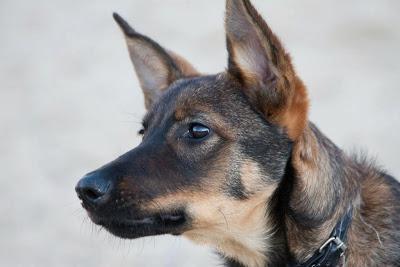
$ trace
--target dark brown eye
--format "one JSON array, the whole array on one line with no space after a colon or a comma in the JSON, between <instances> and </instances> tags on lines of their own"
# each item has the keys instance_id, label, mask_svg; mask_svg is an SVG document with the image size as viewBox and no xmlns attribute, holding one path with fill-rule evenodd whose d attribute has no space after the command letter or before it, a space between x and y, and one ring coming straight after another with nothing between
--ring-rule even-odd
<instances>
[{"instance_id":1,"label":"dark brown eye","mask_svg":"<svg viewBox=\"0 0 400 267\"><path fill-rule=\"evenodd\" d=\"M139 130L138 133L140 135L144 135L145 131L145 129L143 128Z\"/></svg>"},{"instance_id":2,"label":"dark brown eye","mask_svg":"<svg viewBox=\"0 0 400 267\"><path fill-rule=\"evenodd\" d=\"M205 137L210 133L210 129L207 127L201 124L197 123L194 123L190 125L189 130L190 137L196 139L200 139Z\"/></svg>"}]
</instances>

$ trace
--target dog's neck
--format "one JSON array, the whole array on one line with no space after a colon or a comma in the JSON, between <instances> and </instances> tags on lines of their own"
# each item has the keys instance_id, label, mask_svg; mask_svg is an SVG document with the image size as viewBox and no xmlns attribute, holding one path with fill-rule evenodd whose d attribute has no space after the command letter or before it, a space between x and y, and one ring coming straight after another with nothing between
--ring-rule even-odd
<instances>
[{"instance_id":1,"label":"dog's neck","mask_svg":"<svg viewBox=\"0 0 400 267\"><path fill-rule=\"evenodd\" d=\"M345 154L320 132L314 125L310 123L304 132L303 136L294 144L292 156L292 161L293 175L291 178L291 191L287 206L285 217L285 222L287 243L290 255L298 262L302 262L311 257L314 253L328 238L334 227L352 203L356 196L356 192L349 192L347 184L354 183L349 177L347 173L349 166L346 166Z\"/></svg>"},{"instance_id":2,"label":"dog's neck","mask_svg":"<svg viewBox=\"0 0 400 267\"><path fill-rule=\"evenodd\" d=\"M269 204L272 205L269 210L273 210L273 224L277 226L276 231L268 240L269 250L265 252L264 263L255 266L285 266L290 259L300 263L305 261L313 255L328 238L337 223L357 197L358 192L350 191L346 188L358 188L353 184L357 181L350 180L348 173L351 169L344 153L320 132L314 125L310 122L300 140L294 143L292 155L287 167L286 174ZM232 267L242 267L247 266L228 259L227 266Z\"/></svg>"}]
</instances>

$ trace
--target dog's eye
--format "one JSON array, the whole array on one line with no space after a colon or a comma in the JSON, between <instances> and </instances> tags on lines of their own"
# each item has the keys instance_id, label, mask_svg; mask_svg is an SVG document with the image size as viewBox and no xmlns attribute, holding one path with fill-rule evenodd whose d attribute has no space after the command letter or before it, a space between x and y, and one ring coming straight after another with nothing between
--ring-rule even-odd
<instances>
[{"instance_id":1,"label":"dog's eye","mask_svg":"<svg viewBox=\"0 0 400 267\"><path fill-rule=\"evenodd\" d=\"M148 121L145 119L143 119L142 124L141 122L142 126L141 128L138 132L138 136L139 135L143 136L145 133L148 127Z\"/></svg>"},{"instance_id":2,"label":"dog's eye","mask_svg":"<svg viewBox=\"0 0 400 267\"><path fill-rule=\"evenodd\" d=\"M205 137L210 133L210 129L203 125L198 123L194 123L190 125L189 129L189 133L190 137L196 139L200 139Z\"/></svg>"}]
</instances>

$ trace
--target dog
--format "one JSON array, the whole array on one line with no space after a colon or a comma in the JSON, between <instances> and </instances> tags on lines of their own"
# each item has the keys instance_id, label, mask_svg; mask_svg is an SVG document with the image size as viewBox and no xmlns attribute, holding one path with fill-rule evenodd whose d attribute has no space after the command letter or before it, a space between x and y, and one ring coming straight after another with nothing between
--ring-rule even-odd
<instances>
[{"instance_id":1,"label":"dog","mask_svg":"<svg viewBox=\"0 0 400 267\"><path fill-rule=\"evenodd\" d=\"M76 191L91 220L116 236L130 239L163 234L182 235L196 243L209 245L217 251L227 266L257 267L266 266L400 266L400 184L392 177L379 169L365 157L347 155L326 137L307 117L309 105L306 88L296 73L289 56L278 38L248 0L227 0L225 22L228 62L226 71L213 75L202 75L181 56L164 48L148 37L137 32L117 13L114 18L124 33L129 53L143 91L147 110L140 133L143 139L140 145L106 165L84 176L77 184Z\"/></svg>"}]
</instances>

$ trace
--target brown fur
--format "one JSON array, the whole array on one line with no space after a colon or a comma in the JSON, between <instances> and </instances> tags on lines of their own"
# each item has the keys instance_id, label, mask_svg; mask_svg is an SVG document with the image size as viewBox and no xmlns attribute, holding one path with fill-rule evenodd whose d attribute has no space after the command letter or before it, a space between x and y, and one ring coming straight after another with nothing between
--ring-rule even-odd
<instances>
[{"instance_id":1,"label":"brown fur","mask_svg":"<svg viewBox=\"0 0 400 267\"><path fill-rule=\"evenodd\" d=\"M305 87L300 79L296 75L289 54L285 51L278 38L272 31L249 1L227 1L226 29L227 29L228 50L232 56L230 69L234 76L238 76L248 89L245 92L267 118L285 128L290 138L295 140L300 136L307 124L308 99ZM243 69L240 65L257 64L256 62L247 62L242 60L239 54L244 53L255 53L253 47L247 47L248 45L257 46L253 43L246 42L246 38L258 38L261 44L257 49L264 50L267 57L270 61L266 67L267 77L260 79L259 74L256 74L247 68ZM276 91L274 95L262 96L258 90L253 89L260 86L260 81L262 86L267 86L267 82L272 83ZM256 60L260 55L254 55L252 60ZM248 33L243 33L246 29Z\"/></svg>"}]
</instances>

